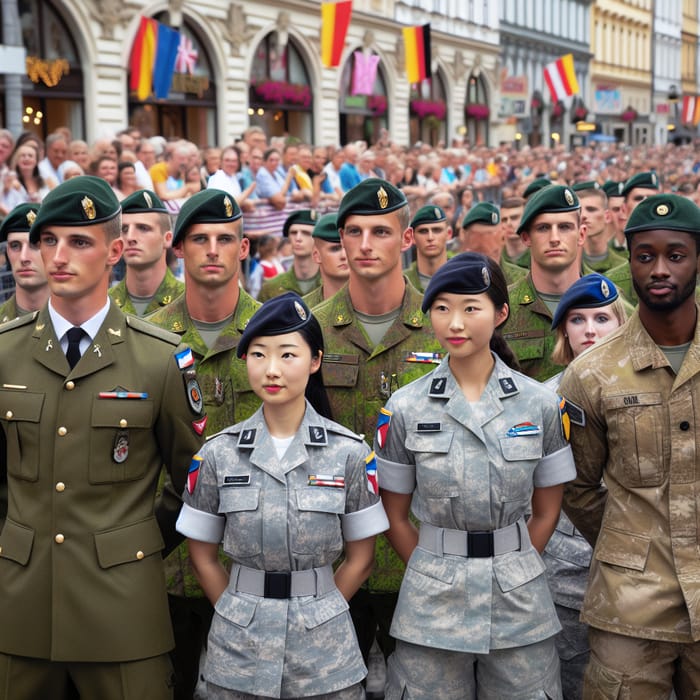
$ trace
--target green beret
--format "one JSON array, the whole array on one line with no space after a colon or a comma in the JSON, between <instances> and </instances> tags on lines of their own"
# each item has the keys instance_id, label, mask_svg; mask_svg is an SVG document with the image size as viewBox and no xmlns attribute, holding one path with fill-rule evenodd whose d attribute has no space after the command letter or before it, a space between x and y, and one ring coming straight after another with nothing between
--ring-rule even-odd
<instances>
[{"instance_id":1,"label":"green beret","mask_svg":"<svg viewBox=\"0 0 700 700\"><path fill-rule=\"evenodd\" d=\"M287 237L291 226L296 224L314 227L318 219L318 215L316 211L311 209L301 209L293 212L288 216L283 226L283 236Z\"/></svg>"},{"instance_id":2,"label":"green beret","mask_svg":"<svg viewBox=\"0 0 700 700\"><path fill-rule=\"evenodd\" d=\"M301 297L294 292L287 292L265 302L253 315L248 322L245 329L238 342L236 353L239 358L244 357L252 340L257 337L280 335L297 331L309 324L313 317L308 307Z\"/></svg>"},{"instance_id":3,"label":"green beret","mask_svg":"<svg viewBox=\"0 0 700 700\"><path fill-rule=\"evenodd\" d=\"M203 190L189 197L183 205L177 217L173 239L173 245L186 235L189 226L200 223L232 223L241 219L242 214L233 196L222 190L213 188Z\"/></svg>"},{"instance_id":4,"label":"green beret","mask_svg":"<svg viewBox=\"0 0 700 700\"><path fill-rule=\"evenodd\" d=\"M447 217L444 211L441 207L434 205L426 205L419 209L414 216L410 224L411 228L416 228L418 225L423 224L439 223L445 221Z\"/></svg>"},{"instance_id":5,"label":"green beret","mask_svg":"<svg viewBox=\"0 0 700 700\"><path fill-rule=\"evenodd\" d=\"M30 242L37 243L43 226L51 225L79 227L103 223L112 220L120 214L121 208L115 193L105 179L93 176L78 176L62 183L49 192L44 199L30 231Z\"/></svg>"},{"instance_id":6,"label":"green beret","mask_svg":"<svg viewBox=\"0 0 700 700\"><path fill-rule=\"evenodd\" d=\"M385 180L378 178L368 178L346 192L341 201L338 213L338 227L343 229L347 216L356 215L366 216L389 213L397 210L407 205L406 197L399 189Z\"/></svg>"},{"instance_id":7,"label":"green beret","mask_svg":"<svg viewBox=\"0 0 700 700\"><path fill-rule=\"evenodd\" d=\"M161 213L170 213L158 196L152 190L143 189L135 192L124 199L121 203L123 214L156 212Z\"/></svg>"},{"instance_id":8,"label":"green beret","mask_svg":"<svg viewBox=\"0 0 700 700\"><path fill-rule=\"evenodd\" d=\"M556 329L564 319L569 309L588 308L598 308L609 305L618 298L618 292L614 283L606 277L598 273L592 273L580 278L570 286L562 296L558 304L552 320L551 329Z\"/></svg>"},{"instance_id":9,"label":"green beret","mask_svg":"<svg viewBox=\"0 0 700 700\"><path fill-rule=\"evenodd\" d=\"M488 267L488 260L483 254L472 252L464 252L449 259L433 275L425 291L421 307L424 313L427 313L436 297L443 292L458 294L479 294L488 290L491 284L491 277Z\"/></svg>"},{"instance_id":10,"label":"green beret","mask_svg":"<svg viewBox=\"0 0 700 700\"><path fill-rule=\"evenodd\" d=\"M552 184L551 180L545 177L541 177L536 179L529 184L523 193L523 197L527 199L534 194L543 188L547 186Z\"/></svg>"},{"instance_id":11,"label":"green beret","mask_svg":"<svg viewBox=\"0 0 700 700\"><path fill-rule=\"evenodd\" d=\"M39 209L39 205L35 203L20 203L11 210L2 222L0 226L0 242L4 242L8 239L8 234L16 232L21 233L28 233L37 215Z\"/></svg>"},{"instance_id":12,"label":"green beret","mask_svg":"<svg viewBox=\"0 0 700 700\"><path fill-rule=\"evenodd\" d=\"M571 186L571 189L576 192L587 190L594 190L601 189L600 185L597 181L593 180L588 180L575 183Z\"/></svg>"},{"instance_id":13,"label":"green beret","mask_svg":"<svg viewBox=\"0 0 700 700\"><path fill-rule=\"evenodd\" d=\"M620 195L626 197L631 190L637 187L658 190L659 188L659 182L657 174L652 171L644 171L636 174L629 178L624 184Z\"/></svg>"},{"instance_id":14,"label":"green beret","mask_svg":"<svg viewBox=\"0 0 700 700\"><path fill-rule=\"evenodd\" d=\"M495 226L500 223L500 211L495 205L489 202L480 202L471 208L462 221L462 228L466 228L472 224L479 223Z\"/></svg>"},{"instance_id":15,"label":"green beret","mask_svg":"<svg viewBox=\"0 0 700 700\"><path fill-rule=\"evenodd\" d=\"M608 197L617 197L622 196L622 190L624 186L624 183L611 180L607 180L602 186L603 190Z\"/></svg>"},{"instance_id":16,"label":"green beret","mask_svg":"<svg viewBox=\"0 0 700 700\"><path fill-rule=\"evenodd\" d=\"M535 193L526 203L521 221L517 231L518 235L527 230L530 225L537 216L544 213L559 213L575 211L580 209L580 204L577 196L569 186L555 185L550 185Z\"/></svg>"},{"instance_id":17,"label":"green beret","mask_svg":"<svg viewBox=\"0 0 700 700\"><path fill-rule=\"evenodd\" d=\"M664 193L655 195L646 198L635 207L627 222L624 232L629 244L629 240L634 233L653 230L680 231L700 236L700 208L688 198L673 194Z\"/></svg>"},{"instance_id":18,"label":"green beret","mask_svg":"<svg viewBox=\"0 0 700 700\"><path fill-rule=\"evenodd\" d=\"M341 241L337 223L337 213L328 213L319 218L315 226L312 234L313 238L317 238L323 240L336 243Z\"/></svg>"}]
</instances>

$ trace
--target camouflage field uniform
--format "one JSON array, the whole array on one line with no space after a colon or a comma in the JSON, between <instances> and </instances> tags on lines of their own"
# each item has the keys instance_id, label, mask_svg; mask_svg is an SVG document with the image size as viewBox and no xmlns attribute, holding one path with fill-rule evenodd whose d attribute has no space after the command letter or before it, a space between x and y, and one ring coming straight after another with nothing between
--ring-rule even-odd
<instances>
[{"instance_id":1,"label":"camouflage field uniform","mask_svg":"<svg viewBox=\"0 0 700 700\"><path fill-rule=\"evenodd\" d=\"M416 290L422 293L425 292L421 284L419 274L417 268L417 263L415 260L410 266L403 271L404 276L411 284Z\"/></svg>"},{"instance_id":2,"label":"camouflage field uniform","mask_svg":"<svg viewBox=\"0 0 700 700\"><path fill-rule=\"evenodd\" d=\"M185 504L177 526L183 534L205 542L222 542L234 563L229 585L217 603L209 639L204 675L207 682L260 697L304 697L337 692L355 685L355 699L364 696L359 683L366 674L345 600L333 583L332 565L342 552L344 541L366 539L385 529L388 524L379 497L369 489L365 463L370 450L358 435L322 417L307 403L305 418L282 459L278 458L260 409L252 417L212 438L201 450L202 463L193 493L184 492ZM240 579L249 572L240 567L269 572L296 572L313 570L318 588L303 593L291 594L268 598L240 588ZM320 472L339 486L314 484Z\"/></svg>"},{"instance_id":3,"label":"camouflage field uniform","mask_svg":"<svg viewBox=\"0 0 700 700\"><path fill-rule=\"evenodd\" d=\"M698 563L700 508L700 483L698 453L700 425L700 326L696 326L695 335L677 376L670 370L666 357L649 336L636 313L625 324L575 360L566 368L559 392L572 404L571 444L577 467L577 478L566 488L564 502L568 516L595 548L581 618L593 628L632 638L686 644L685 653L694 655L697 669L697 643L700 639L700 570ZM592 697L626 697L626 675L605 666L605 657L598 659L592 634L590 664L585 675ZM637 688L637 697L655 697L649 689Z\"/></svg>"},{"instance_id":4,"label":"camouflage field uniform","mask_svg":"<svg viewBox=\"0 0 700 700\"><path fill-rule=\"evenodd\" d=\"M594 271L608 276L608 272L621 265L625 265L629 262L626 257L612 249L608 248L606 258L600 261L588 260L586 262L588 266Z\"/></svg>"},{"instance_id":5,"label":"camouflage field uniform","mask_svg":"<svg viewBox=\"0 0 700 700\"><path fill-rule=\"evenodd\" d=\"M16 302L16 297L14 294L6 300L0 307L0 323L4 323L18 317L18 314Z\"/></svg>"},{"instance_id":6,"label":"camouflage field uniform","mask_svg":"<svg viewBox=\"0 0 700 700\"><path fill-rule=\"evenodd\" d=\"M561 697L559 667L553 637L560 628L547 583L542 559L529 540L525 518L531 509L533 487L544 488L569 481L575 474L573 458L562 429L557 396L544 386L514 371L498 359L480 401L468 402L445 361L432 373L393 395L385 407L393 414L384 438L375 440L380 487L396 493L412 494L411 509L421 525L421 538L408 563L391 629L397 641L396 654L390 658L387 698L421 700L475 697L473 664L476 660L477 697L496 697L496 685L504 697ZM466 531L488 532L509 527L515 543L498 553L460 554L448 548L453 541L467 543ZM514 428L526 421L540 429L536 433L520 434ZM444 651L459 652L446 667ZM492 650L499 650L497 668L489 657ZM506 650L512 650L515 663L511 664ZM432 532L434 545L427 540Z\"/></svg>"},{"instance_id":7,"label":"camouflage field uniform","mask_svg":"<svg viewBox=\"0 0 700 700\"><path fill-rule=\"evenodd\" d=\"M184 292L185 287L184 283L178 280L168 268L164 278L146 309L144 316L155 312L171 303ZM108 290L109 295L122 310L125 313L136 315L136 310L127 291L124 278L116 285Z\"/></svg>"},{"instance_id":8,"label":"camouflage field uniform","mask_svg":"<svg viewBox=\"0 0 700 700\"><path fill-rule=\"evenodd\" d=\"M297 279L293 267L286 272L277 275L264 283L258 296L258 299L261 303L269 299L280 295L286 292L291 291L295 292L301 296L303 293ZM314 282L314 287L319 287L322 283L320 272L317 272L315 276L310 280Z\"/></svg>"},{"instance_id":9,"label":"camouflage field uniform","mask_svg":"<svg viewBox=\"0 0 700 700\"><path fill-rule=\"evenodd\" d=\"M323 287L319 286L307 294L302 297L307 306L311 309L324 301L323 291Z\"/></svg>"}]
</instances>

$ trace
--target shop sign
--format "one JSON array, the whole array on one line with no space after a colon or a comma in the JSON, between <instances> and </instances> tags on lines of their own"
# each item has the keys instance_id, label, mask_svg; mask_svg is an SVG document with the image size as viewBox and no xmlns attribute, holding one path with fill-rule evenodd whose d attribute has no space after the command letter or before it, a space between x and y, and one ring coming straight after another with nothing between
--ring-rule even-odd
<instances>
[{"instance_id":1,"label":"shop sign","mask_svg":"<svg viewBox=\"0 0 700 700\"><path fill-rule=\"evenodd\" d=\"M188 93L196 93L200 99L209 88L210 84L208 76L197 76L180 73L174 73L171 88L171 92Z\"/></svg>"},{"instance_id":2,"label":"shop sign","mask_svg":"<svg viewBox=\"0 0 700 700\"><path fill-rule=\"evenodd\" d=\"M594 93L594 99L593 112L597 114L618 114L622 112L623 108L621 90L615 87L601 86L597 86Z\"/></svg>"}]
</instances>

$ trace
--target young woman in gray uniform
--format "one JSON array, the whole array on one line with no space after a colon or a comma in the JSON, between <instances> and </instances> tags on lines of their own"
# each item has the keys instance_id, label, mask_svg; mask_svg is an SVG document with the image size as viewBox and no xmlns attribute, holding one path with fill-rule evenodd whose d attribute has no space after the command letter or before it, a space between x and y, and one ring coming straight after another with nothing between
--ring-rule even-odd
<instances>
[{"instance_id":1,"label":"young woman in gray uniform","mask_svg":"<svg viewBox=\"0 0 700 700\"><path fill-rule=\"evenodd\" d=\"M561 698L558 658L553 640L559 626L540 555L558 520L564 483L575 477L575 467L563 428L558 398L551 390L510 368L501 358L513 358L497 329L505 323L509 314L507 285L498 265L481 254L467 253L452 258L433 276L423 299L423 311L429 312L435 336L449 353L436 370L393 393L379 421L375 441L383 502L390 520L389 540L407 564L391 629L398 646L389 661L386 697L390 700L454 700L466 698ZM409 505L421 525L417 530L409 519Z\"/></svg>"},{"instance_id":2,"label":"young woman in gray uniform","mask_svg":"<svg viewBox=\"0 0 700 700\"><path fill-rule=\"evenodd\" d=\"M204 673L210 699L295 698L322 698L326 700L358 700L364 696L360 682L366 673L346 603L371 571L375 535L387 528L388 522L377 493L375 461L362 438L327 418L328 405L320 375L323 341L320 326L299 296L289 293L268 301L251 318L236 350L246 361L250 385L264 404L252 417L213 436L194 458L177 528L189 538L191 558L202 588L215 606ZM230 576L219 561L218 551L221 540L225 551L234 560ZM344 559L334 573L332 565L344 550Z\"/></svg>"}]
</instances>

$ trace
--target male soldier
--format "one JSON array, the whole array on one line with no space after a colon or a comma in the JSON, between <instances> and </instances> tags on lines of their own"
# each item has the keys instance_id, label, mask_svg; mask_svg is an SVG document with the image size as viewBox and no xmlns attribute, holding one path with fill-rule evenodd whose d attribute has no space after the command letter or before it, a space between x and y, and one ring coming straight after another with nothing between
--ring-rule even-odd
<instances>
[{"instance_id":1,"label":"male soldier","mask_svg":"<svg viewBox=\"0 0 700 700\"><path fill-rule=\"evenodd\" d=\"M608 209L610 213L610 220L607 227L607 235L610 247L617 252L622 252L625 256L626 246L624 231L625 219L623 213L623 207L624 199L621 194L624 186L624 182L619 182L608 180L601 186L608 199Z\"/></svg>"},{"instance_id":2,"label":"male soldier","mask_svg":"<svg viewBox=\"0 0 700 700\"><path fill-rule=\"evenodd\" d=\"M441 347L435 339L428 320L420 311L422 295L404 280L401 265L401 253L410 246L412 234L407 200L402 192L384 180L370 177L345 194L338 213L338 225L350 268L349 284L313 310L325 334L323 376L335 420L372 442L380 410L393 391L431 370L441 359ZM403 572L403 565L384 537L379 537L376 544L375 567L366 586L351 599L351 608L362 652L366 660L378 625L382 650L386 656L393 647L389 628Z\"/></svg>"},{"instance_id":3,"label":"male soldier","mask_svg":"<svg viewBox=\"0 0 700 700\"><path fill-rule=\"evenodd\" d=\"M523 192L523 197L526 201L532 196L540 190L554 183L549 178L543 177L539 177L532 181L528 184Z\"/></svg>"},{"instance_id":4,"label":"male soldier","mask_svg":"<svg viewBox=\"0 0 700 700\"><path fill-rule=\"evenodd\" d=\"M571 440L578 476L565 489L564 504L567 514L595 549L581 619L590 626L591 659L584 679L584 698L668 698L673 688L679 699L700 695L700 581L698 556L700 511L700 460L697 446L700 439L700 326L694 297L700 241L700 210L690 200L671 194L657 194L642 201L629 218L626 229L632 275L640 305L626 324L575 360L564 375L559 392L565 397L571 424Z\"/></svg>"},{"instance_id":5,"label":"male soldier","mask_svg":"<svg viewBox=\"0 0 700 700\"><path fill-rule=\"evenodd\" d=\"M122 239L124 243L123 259L126 266L125 278L109 290L109 295L124 312L139 316L145 316L170 303L184 291L184 283L177 280L167 265L166 254L171 245L173 236L168 212L161 200L150 190L138 190L122 201Z\"/></svg>"},{"instance_id":6,"label":"male soldier","mask_svg":"<svg viewBox=\"0 0 700 700\"><path fill-rule=\"evenodd\" d=\"M585 237L585 227L580 222L580 203L571 188L559 185L549 185L528 198L518 232L531 253L531 269L529 274L509 287L510 303L510 316L504 327L504 337L519 360L523 373L542 382L560 371L560 367L551 362L551 357L555 336L551 329L552 318L562 294L581 276L581 253Z\"/></svg>"},{"instance_id":7,"label":"male soldier","mask_svg":"<svg viewBox=\"0 0 700 700\"><path fill-rule=\"evenodd\" d=\"M312 255L314 244L312 234L318 217L314 209L302 209L294 212L287 217L283 227L283 236L289 239L292 245L293 262L289 270L274 277L264 283L258 297L259 301L263 302L288 291L293 291L303 297L321 284L321 276L319 272L319 264L314 259Z\"/></svg>"},{"instance_id":8,"label":"male soldier","mask_svg":"<svg viewBox=\"0 0 700 700\"><path fill-rule=\"evenodd\" d=\"M161 550L175 533L160 529L154 510L157 477L163 464L178 490L183 490L192 453L202 445L198 427L203 418L191 352L173 335L122 313L107 297L111 268L122 253L120 205L109 185L100 178L80 176L58 186L47 195L30 230L30 242L39 244L51 291L47 307L4 324L0 330L0 353L11 360L0 366L0 414L7 445L5 458L10 506L0 538L0 696L1 700L63 699L69 679L83 698L125 700L172 699L172 667L167 653L173 644L165 590Z\"/></svg>"},{"instance_id":9,"label":"male soldier","mask_svg":"<svg viewBox=\"0 0 700 700\"><path fill-rule=\"evenodd\" d=\"M346 254L341 242L337 224L337 213L329 213L319 218L314 227L312 236L314 244L312 255L314 260L319 266L322 284L303 297L310 309L332 296L347 283L349 272Z\"/></svg>"},{"instance_id":10,"label":"male soldier","mask_svg":"<svg viewBox=\"0 0 700 700\"><path fill-rule=\"evenodd\" d=\"M529 271L530 265L530 252L517 232L523 214L525 203L525 199L521 197L509 197L502 201L500 209L500 219L505 241L500 263L510 263Z\"/></svg>"},{"instance_id":11,"label":"male soldier","mask_svg":"<svg viewBox=\"0 0 700 700\"><path fill-rule=\"evenodd\" d=\"M504 237L500 222L500 213L497 206L489 202L480 202L471 208L462 221L459 233L459 252L477 252L485 255L499 262L504 245Z\"/></svg>"},{"instance_id":12,"label":"male soldier","mask_svg":"<svg viewBox=\"0 0 700 700\"><path fill-rule=\"evenodd\" d=\"M417 211L410 224L413 231L413 242L415 246L416 260L404 271L404 275L421 294L427 286L432 276L448 259L447 245L453 234L452 228L447 221L447 215L441 207L434 205L426 205Z\"/></svg>"},{"instance_id":13,"label":"male soldier","mask_svg":"<svg viewBox=\"0 0 700 700\"><path fill-rule=\"evenodd\" d=\"M44 267L38 247L29 243L29 231L40 206L34 203L23 203L16 206L3 221L0 227L0 243L6 242L6 255L15 284L15 293L0 306L0 324L41 308L49 298L49 289Z\"/></svg>"},{"instance_id":14,"label":"male soldier","mask_svg":"<svg viewBox=\"0 0 700 700\"><path fill-rule=\"evenodd\" d=\"M191 347L196 363L207 419L205 435L211 435L250 416L258 407L259 401L250 388L244 362L236 358L236 347L248 320L260 305L239 286L241 262L248 256L249 241L242 234L241 212L232 196L219 189L207 189L192 196L183 206L178 216L173 239L173 249L176 256L184 260L185 293L172 303L148 317L149 322L178 334ZM206 639L213 610L203 594L190 567L186 547L184 543L167 558L166 570L171 609L176 636L175 666L179 684L177 698L191 698L197 682L200 653ZM173 485L166 483L164 489L165 497L172 497Z\"/></svg>"}]
</instances>

